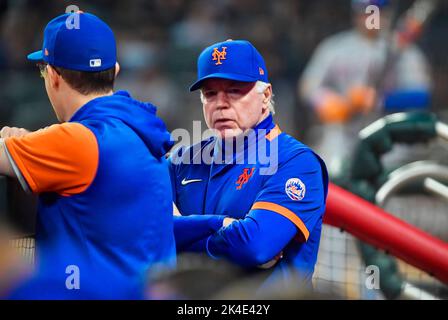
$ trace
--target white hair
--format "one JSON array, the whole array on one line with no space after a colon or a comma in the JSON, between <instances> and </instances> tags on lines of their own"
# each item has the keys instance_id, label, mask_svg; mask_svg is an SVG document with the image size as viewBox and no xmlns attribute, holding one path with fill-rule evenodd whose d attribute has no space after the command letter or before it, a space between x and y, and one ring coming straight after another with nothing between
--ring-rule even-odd
<instances>
[{"instance_id":1,"label":"white hair","mask_svg":"<svg viewBox=\"0 0 448 320\"><path fill-rule=\"evenodd\" d=\"M265 82L259 81L257 81L256 84L256 91L261 94L263 94L270 84ZM271 113L274 114L275 114L275 102L273 98L274 96L273 92L271 97L269 101L268 102L268 107Z\"/></svg>"},{"instance_id":2,"label":"white hair","mask_svg":"<svg viewBox=\"0 0 448 320\"><path fill-rule=\"evenodd\" d=\"M265 82L259 81L257 81L255 85L255 89L259 94L263 94L270 84ZM268 102L268 107L269 111L273 114L275 114L275 106L274 95L272 92L272 95L269 101ZM202 103L204 103L205 100L204 97L202 90L200 90L200 98Z\"/></svg>"}]
</instances>

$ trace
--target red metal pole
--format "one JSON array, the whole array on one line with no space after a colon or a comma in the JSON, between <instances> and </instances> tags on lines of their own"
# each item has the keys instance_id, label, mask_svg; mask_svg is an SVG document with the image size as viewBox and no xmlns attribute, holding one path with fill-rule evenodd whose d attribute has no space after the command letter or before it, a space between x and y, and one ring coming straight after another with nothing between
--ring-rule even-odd
<instances>
[{"instance_id":1,"label":"red metal pole","mask_svg":"<svg viewBox=\"0 0 448 320\"><path fill-rule=\"evenodd\" d=\"M361 198L335 185L330 183L326 211L324 218L324 223L343 229L352 234L357 238L378 248L385 250L394 256L434 276L442 282L448 283L448 244L439 239L428 234L422 231L416 227L393 216L380 208Z\"/></svg>"}]
</instances>

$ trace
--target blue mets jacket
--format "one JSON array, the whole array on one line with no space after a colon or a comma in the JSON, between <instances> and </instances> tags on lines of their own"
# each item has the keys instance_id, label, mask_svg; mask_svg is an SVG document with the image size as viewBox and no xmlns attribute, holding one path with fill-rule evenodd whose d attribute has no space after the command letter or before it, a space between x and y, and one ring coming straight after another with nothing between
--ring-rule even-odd
<instances>
[{"instance_id":1,"label":"blue mets jacket","mask_svg":"<svg viewBox=\"0 0 448 320\"><path fill-rule=\"evenodd\" d=\"M173 187L174 201L182 215L174 218L174 228L177 248L178 252L189 251L204 252L214 259L225 258L241 266L253 270L277 257L281 256L265 283L279 279L288 280L292 273L299 274L306 285L311 284L311 280L317 258L328 185L328 175L324 162L308 147L287 134L281 132L271 115L255 127L254 133L237 146L235 142L230 147L228 141L224 142L213 137L193 146L180 148L171 154L170 161L170 170ZM224 217L238 219L223 229Z\"/></svg>"}]
</instances>

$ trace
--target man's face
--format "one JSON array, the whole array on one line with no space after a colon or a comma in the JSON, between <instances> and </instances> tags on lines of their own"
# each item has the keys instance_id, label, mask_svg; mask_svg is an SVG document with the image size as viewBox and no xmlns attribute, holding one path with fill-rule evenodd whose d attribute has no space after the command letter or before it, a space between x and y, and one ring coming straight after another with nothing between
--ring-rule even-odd
<instances>
[{"instance_id":1,"label":"man's face","mask_svg":"<svg viewBox=\"0 0 448 320\"><path fill-rule=\"evenodd\" d=\"M371 18L371 14L363 12L354 12L353 14L354 24L357 30L365 37L369 39L374 40L378 38L379 36L390 28L390 9L386 7L384 8L380 8L380 19L378 20L380 23L380 29L371 29L367 28L366 22Z\"/></svg>"},{"instance_id":2,"label":"man's face","mask_svg":"<svg viewBox=\"0 0 448 320\"><path fill-rule=\"evenodd\" d=\"M255 82L243 82L221 79L207 79L204 83L201 89L203 96L203 108L205 120L209 129L215 129L219 134L221 138L233 138L252 128L265 118L269 112L267 102L270 97L270 89L268 95L257 92Z\"/></svg>"},{"instance_id":3,"label":"man's face","mask_svg":"<svg viewBox=\"0 0 448 320\"><path fill-rule=\"evenodd\" d=\"M43 78L45 86L46 91L49 99L57 118L61 123L62 121L60 115L59 116L57 105L58 105L57 100L56 93L52 85L51 84L52 79L51 78L55 76L55 72L57 71L47 64L40 64L39 68L40 70L41 78Z\"/></svg>"},{"instance_id":4,"label":"man's face","mask_svg":"<svg viewBox=\"0 0 448 320\"><path fill-rule=\"evenodd\" d=\"M378 38L380 34L380 30L376 29L368 29L366 25L366 22L368 18L369 20L369 15L364 13L355 13L354 20L355 26L359 33L363 35L365 37L369 39L374 40Z\"/></svg>"}]
</instances>

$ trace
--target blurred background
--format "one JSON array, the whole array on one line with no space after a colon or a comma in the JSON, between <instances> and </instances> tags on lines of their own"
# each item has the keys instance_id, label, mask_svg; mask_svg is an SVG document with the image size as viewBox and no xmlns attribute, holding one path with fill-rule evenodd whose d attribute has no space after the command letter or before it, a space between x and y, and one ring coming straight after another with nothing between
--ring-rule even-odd
<instances>
[{"instance_id":1,"label":"blurred background","mask_svg":"<svg viewBox=\"0 0 448 320\"><path fill-rule=\"evenodd\" d=\"M64 12L68 5L74 4L84 11L94 13L107 22L115 32L118 44L118 54L122 69L115 88L128 90L137 98L158 105L160 115L166 122L170 130L177 128L191 129L191 120L202 120L202 112L198 93L188 93L188 88L195 78L197 56L205 46L226 39L247 39L254 43L265 58L276 101L277 121L283 130L308 143L307 130L316 120L310 109L306 107L297 94L297 84L317 45L328 36L352 27L351 0L282 0L278 1L256 0L187 0L131 0L126 2L111 0L81 1L39 0L0 0L0 106L0 126L6 125L23 127L33 130L56 122L36 67L25 59L27 54L41 48L44 27L50 19ZM433 83L431 109L442 114L448 101L448 67L446 34L448 34L448 3L442 1L417 42L427 58ZM403 12L413 1L398 1L397 11Z\"/></svg>"},{"instance_id":2,"label":"blurred background","mask_svg":"<svg viewBox=\"0 0 448 320\"><path fill-rule=\"evenodd\" d=\"M158 108L158 114L166 123L170 131L182 127L192 132L192 121L204 121L198 92L192 94L187 90L196 77L196 58L207 45L228 39L246 39L252 42L265 58L276 101L276 121L283 131L314 147L318 142L318 134L328 123L323 123L299 89L305 71L318 47L325 39L346 30L353 30L354 18L351 0L172 0L129 0L125 2L116 0L71 1L51 0L0 0L0 128L6 125L35 130L57 122L46 94L43 82L36 66L26 60L27 53L41 49L44 29L49 20L65 12L67 5L77 5L80 10L95 14L108 23L115 33L118 45L118 55L121 71L116 83L116 89L128 90L135 98L155 104ZM398 293L383 293L365 289L365 265L360 256L359 244L355 238L327 225L323 232L315 280L318 288L330 285L337 288L329 292L343 298L366 299L396 298L404 285L396 280ZM448 43L446 39L448 32L448 1L439 1L437 8L425 25L415 44L424 59L429 85L428 89L430 98L424 108L435 113L440 121L448 123ZM427 198L423 201L413 195L388 204L387 210L447 242L448 218L445 200ZM6 185L6 181L0 178L0 211L12 211L26 231L33 230L34 202L18 190L18 185ZM438 298L448 297L448 289L445 285L401 262L397 265L384 257L378 257L389 268L392 279L398 269L409 283L418 283ZM428 159L436 155L446 160L447 143L425 146L423 152L404 155L411 157L405 161ZM414 2L407 0L391 0L395 17L406 11ZM25 250L34 248L31 238L15 246ZM346 141L332 140L332 145L342 150ZM435 298L418 290L414 298ZM388 112L381 112L367 119L369 123ZM349 121L341 121L345 128L359 124ZM360 57L353 53L348 59L356 60ZM337 131L330 125L330 136ZM356 127L353 132L357 133L360 128Z\"/></svg>"}]
</instances>

